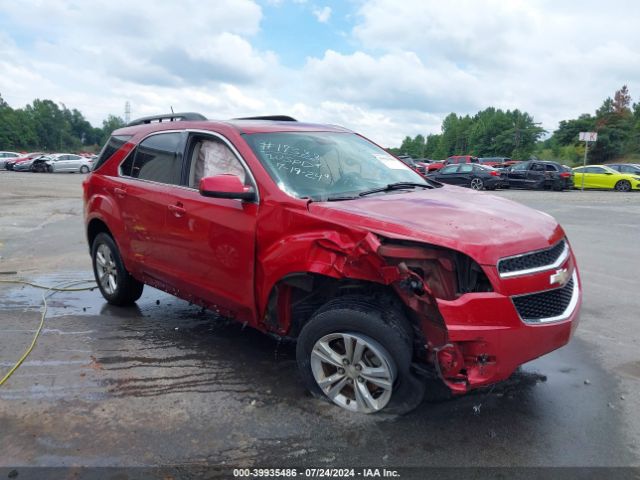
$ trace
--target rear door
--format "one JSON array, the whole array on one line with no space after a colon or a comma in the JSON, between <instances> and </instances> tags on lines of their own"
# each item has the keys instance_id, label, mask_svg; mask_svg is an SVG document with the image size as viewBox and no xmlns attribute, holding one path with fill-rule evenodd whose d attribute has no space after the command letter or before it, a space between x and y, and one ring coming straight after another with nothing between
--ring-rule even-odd
<instances>
[{"instance_id":1,"label":"rear door","mask_svg":"<svg viewBox=\"0 0 640 480\"><path fill-rule=\"evenodd\" d=\"M526 181L525 182L528 188L543 188L546 176L546 172L545 165L541 163L537 162L530 162L526 177Z\"/></svg>"},{"instance_id":2,"label":"rear door","mask_svg":"<svg viewBox=\"0 0 640 480\"><path fill-rule=\"evenodd\" d=\"M166 227L163 243L170 254L165 258L170 274L181 289L187 289L190 295L205 302L210 308L214 306L224 315L244 321L255 320L255 301L254 282L256 221L258 210L258 202L247 202L237 199L210 198L200 195L198 188L200 180L205 177L225 173L236 174L247 185L252 185L257 193L257 186L246 164L232 144L224 136L202 133L192 133L189 138L182 187L170 187L164 211Z\"/></svg>"},{"instance_id":3,"label":"rear door","mask_svg":"<svg viewBox=\"0 0 640 480\"><path fill-rule=\"evenodd\" d=\"M460 164L458 169L456 173L456 183L457 185L469 187L470 185L471 179L473 175L473 165L470 163L466 163L464 164Z\"/></svg>"},{"instance_id":4,"label":"rear door","mask_svg":"<svg viewBox=\"0 0 640 480\"><path fill-rule=\"evenodd\" d=\"M142 275L165 286L171 285L171 276L168 272L167 261L172 255L171 249L165 243L165 213L168 203L168 185L179 185L181 180L183 152L186 134L182 132L163 132L148 136L132 151L120 166L120 178L113 191L113 195L118 205L125 232L122 248Z\"/></svg>"},{"instance_id":5,"label":"rear door","mask_svg":"<svg viewBox=\"0 0 640 480\"><path fill-rule=\"evenodd\" d=\"M82 157L78 155L68 155L68 161L67 166L69 171L78 171L83 163L83 157Z\"/></svg>"},{"instance_id":6,"label":"rear door","mask_svg":"<svg viewBox=\"0 0 640 480\"><path fill-rule=\"evenodd\" d=\"M444 183L451 184L456 184L456 173L458 169L458 165L448 165L439 170L435 176L435 179Z\"/></svg>"}]
</instances>

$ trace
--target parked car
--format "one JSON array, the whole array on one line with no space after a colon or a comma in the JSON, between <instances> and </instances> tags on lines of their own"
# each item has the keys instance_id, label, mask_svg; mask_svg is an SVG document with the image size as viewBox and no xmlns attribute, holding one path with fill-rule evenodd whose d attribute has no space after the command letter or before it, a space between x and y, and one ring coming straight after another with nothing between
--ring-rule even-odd
<instances>
[{"instance_id":1,"label":"parked car","mask_svg":"<svg viewBox=\"0 0 640 480\"><path fill-rule=\"evenodd\" d=\"M421 175L426 175L426 169L425 165L416 161L412 157L405 155L401 155L397 157L406 165Z\"/></svg>"},{"instance_id":2,"label":"parked car","mask_svg":"<svg viewBox=\"0 0 640 480\"><path fill-rule=\"evenodd\" d=\"M38 169L38 171L57 172L71 172L88 173L92 167L92 163L86 158L82 156L74 154L55 154L53 155L49 155L46 159L38 160L38 164L34 165L34 169Z\"/></svg>"},{"instance_id":3,"label":"parked car","mask_svg":"<svg viewBox=\"0 0 640 480\"><path fill-rule=\"evenodd\" d=\"M551 161L531 160L518 163L504 170L503 178L507 187L512 188L541 189L552 189L558 191L572 188L573 184L573 173L570 167Z\"/></svg>"},{"instance_id":4,"label":"parked car","mask_svg":"<svg viewBox=\"0 0 640 480\"><path fill-rule=\"evenodd\" d=\"M11 168L14 171L33 171L34 162L46 156L42 154L34 154L14 162Z\"/></svg>"},{"instance_id":5,"label":"parked car","mask_svg":"<svg viewBox=\"0 0 640 480\"><path fill-rule=\"evenodd\" d=\"M625 173L621 173L605 165L592 165L590 166L574 168L573 170L574 174L573 181L575 188L581 189L583 185L583 176L584 178L584 189L610 189L623 192L640 189L640 175Z\"/></svg>"},{"instance_id":6,"label":"parked car","mask_svg":"<svg viewBox=\"0 0 640 480\"><path fill-rule=\"evenodd\" d=\"M478 164L472 164L458 164L448 165L441 169L428 175L428 178L444 183L466 187L476 190L483 190L481 189L493 190L501 186L502 182L500 172L490 167Z\"/></svg>"},{"instance_id":7,"label":"parked car","mask_svg":"<svg viewBox=\"0 0 640 480\"><path fill-rule=\"evenodd\" d=\"M478 160L479 163L487 166L496 167L501 165L505 165L506 162L511 162L513 159L506 157L479 157Z\"/></svg>"},{"instance_id":8,"label":"parked car","mask_svg":"<svg viewBox=\"0 0 640 480\"><path fill-rule=\"evenodd\" d=\"M117 305L131 304L141 296L146 283L259 330L296 339L296 358L303 382L311 392L353 412L407 412L421 403L427 378L438 377L456 395L506 379L520 365L567 344L577 324L581 300L581 285L575 259L564 231L552 217L508 200L427 180L375 144L340 126L303 124L284 116L212 121L195 113L146 117L115 131L83 184L86 233L97 285L107 302Z\"/></svg>"},{"instance_id":9,"label":"parked car","mask_svg":"<svg viewBox=\"0 0 640 480\"><path fill-rule=\"evenodd\" d=\"M22 154L17 157L9 158L5 159L4 168L7 170L13 170L14 165L19 162L29 161L35 157L42 155L42 152L32 152L34 153Z\"/></svg>"},{"instance_id":10,"label":"parked car","mask_svg":"<svg viewBox=\"0 0 640 480\"><path fill-rule=\"evenodd\" d=\"M19 158L21 156L20 154L16 152L4 151L0 151L0 168L4 168L6 161L13 159Z\"/></svg>"},{"instance_id":11,"label":"parked car","mask_svg":"<svg viewBox=\"0 0 640 480\"><path fill-rule=\"evenodd\" d=\"M445 166L450 164L469 163L478 163L478 158L470 155L465 155L461 156L449 156L446 160L442 161L435 161L429 164L427 170L429 172L434 172L439 170Z\"/></svg>"},{"instance_id":12,"label":"parked car","mask_svg":"<svg viewBox=\"0 0 640 480\"><path fill-rule=\"evenodd\" d=\"M437 160L433 161L427 165L427 173L434 172L444 167L445 165L445 160Z\"/></svg>"},{"instance_id":13,"label":"parked car","mask_svg":"<svg viewBox=\"0 0 640 480\"><path fill-rule=\"evenodd\" d=\"M479 161L478 157L473 156L469 155L460 155L458 156L451 156L446 159L445 164L445 165L465 163L479 163Z\"/></svg>"},{"instance_id":14,"label":"parked car","mask_svg":"<svg viewBox=\"0 0 640 480\"><path fill-rule=\"evenodd\" d=\"M636 164L607 164L606 166L620 173L626 173L636 175L640 175L640 165Z\"/></svg>"}]
</instances>

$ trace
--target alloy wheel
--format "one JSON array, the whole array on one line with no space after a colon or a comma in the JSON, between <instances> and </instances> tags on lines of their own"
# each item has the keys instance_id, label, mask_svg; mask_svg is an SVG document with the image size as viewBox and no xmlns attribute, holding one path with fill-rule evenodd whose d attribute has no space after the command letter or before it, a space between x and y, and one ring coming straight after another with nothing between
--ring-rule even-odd
<instances>
[{"instance_id":1,"label":"alloy wheel","mask_svg":"<svg viewBox=\"0 0 640 480\"><path fill-rule=\"evenodd\" d=\"M483 187L483 183L481 179L479 178L473 178L471 181L470 185L472 189L477 190L481 190Z\"/></svg>"},{"instance_id":2,"label":"alloy wheel","mask_svg":"<svg viewBox=\"0 0 640 480\"><path fill-rule=\"evenodd\" d=\"M629 182L625 180L620 180L615 186L615 190L622 192L626 192L630 191L631 187L630 183Z\"/></svg>"},{"instance_id":3,"label":"alloy wheel","mask_svg":"<svg viewBox=\"0 0 640 480\"><path fill-rule=\"evenodd\" d=\"M100 244L97 250L95 259L98 278L100 284L106 293L110 295L114 294L117 288L117 284L118 276L116 263L110 248L105 244Z\"/></svg>"},{"instance_id":4,"label":"alloy wheel","mask_svg":"<svg viewBox=\"0 0 640 480\"><path fill-rule=\"evenodd\" d=\"M334 403L347 410L355 412L368 413L376 412L384 408L390 400L396 374L394 365L390 356L382 346L369 337L356 333L331 333L320 338L315 344L311 352L311 369L316 382L321 389Z\"/></svg>"}]
</instances>

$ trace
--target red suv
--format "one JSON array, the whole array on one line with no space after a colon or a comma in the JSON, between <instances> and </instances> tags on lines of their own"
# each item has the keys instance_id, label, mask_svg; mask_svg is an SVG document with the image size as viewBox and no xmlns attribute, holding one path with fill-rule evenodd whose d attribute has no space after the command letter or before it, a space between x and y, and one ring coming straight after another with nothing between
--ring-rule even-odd
<instances>
[{"instance_id":1,"label":"red suv","mask_svg":"<svg viewBox=\"0 0 640 480\"><path fill-rule=\"evenodd\" d=\"M175 114L139 120L114 132L84 184L86 231L98 285L107 302L121 306L137 301L145 283L269 333L297 339L296 355L301 377L311 392L353 412L407 412L421 403L426 385L437 376L456 394L506 379L519 365L565 345L577 325L582 293L575 259L564 232L552 217L504 199L427 180L377 145L348 130L335 126L302 124L288 117L263 117L212 122L197 114Z\"/></svg>"}]
</instances>

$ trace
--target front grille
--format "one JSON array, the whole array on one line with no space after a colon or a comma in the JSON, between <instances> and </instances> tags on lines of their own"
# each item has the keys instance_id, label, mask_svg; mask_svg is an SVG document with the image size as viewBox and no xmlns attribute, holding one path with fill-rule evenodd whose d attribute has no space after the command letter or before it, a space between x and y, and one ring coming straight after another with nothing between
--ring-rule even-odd
<instances>
[{"instance_id":1,"label":"front grille","mask_svg":"<svg viewBox=\"0 0 640 480\"><path fill-rule=\"evenodd\" d=\"M498 261L498 270L501 275L533 269L538 269L547 267L552 268L555 263L561 256L567 247L564 239L554 246L548 249L508 258Z\"/></svg>"},{"instance_id":2,"label":"front grille","mask_svg":"<svg viewBox=\"0 0 640 480\"><path fill-rule=\"evenodd\" d=\"M574 277L563 286L563 287L543 292L528 295L524 295L512 298L514 304L522 320L528 323L536 323L562 316L566 311L570 304L574 293Z\"/></svg>"}]
</instances>

